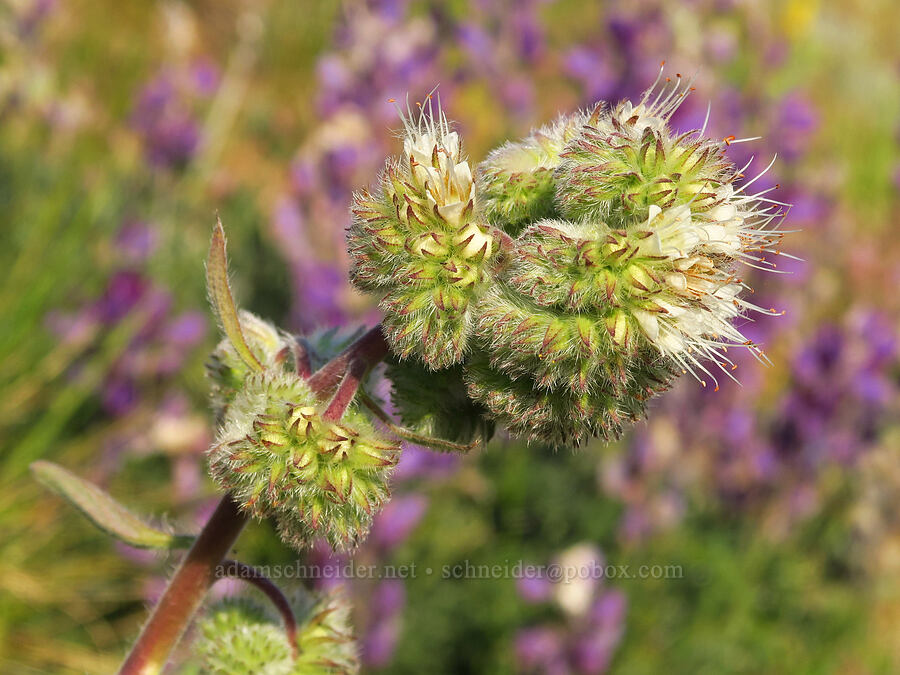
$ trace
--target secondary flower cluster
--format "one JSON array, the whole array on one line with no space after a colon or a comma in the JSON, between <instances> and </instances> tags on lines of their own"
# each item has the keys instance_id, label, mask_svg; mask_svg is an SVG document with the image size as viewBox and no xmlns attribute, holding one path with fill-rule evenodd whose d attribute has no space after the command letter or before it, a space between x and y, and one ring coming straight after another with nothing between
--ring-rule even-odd
<instances>
[{"instance_id":1,"label":"secondary flower cluster","mask_svg":"<svg viewBox=\"0 0 900 675\"><path fill-rule=\"evenodd\" d=\"M308 593L298 596L291 604L298 625L294 634L287 634L279 619L265 608L243 599L225 601L211 608L199 623L198 637L193 647L193 658L189 665L198 667L201 674L244 675L263 673L290 675L306 675L312 673L331 673L344 675L358 672L359 665L350 625L350 608L342 593L333 591L321 597Z\"/></svg>"},{"instance_id":2,"label":"secondary flower cluster","mask_svg":"<svg viewBox=\"0 0 900 675\"><path fill-rule=\"evenodd\" d=\"M373 513L388 500L387 476L399 458L399 446L384 439L353 405L337 420L331 420L303 377L298 376L292 358L293 339L250 313L240 312L241 327L249 347L265 369L252 373L227 339L214 352L209 368L214 390L214 403L221 422L216 442L209 452L210 473L220 486L231 493L246 511L259 518L274 516L283 540L300 550L310 547L317 537L324 537L333 548L352 548L368 533Z\"/></svg>"},{"instance_id":3,"label":"secondary flower cluster","mask_svg":"<svg viewBox=\"0 0 900 675\"><path fill-rule=\"evenodd\" d=\"M661 76L636 105L628 101L562 117L518 142L495 149L476 173L462 154L459 138L430 99L417 116L404 116L404 157L389 161L376 191L355 194L349 239L353 280L360 289L380 295L388 339L402 367L443 371L440 378L426 378L410 393L410 378L402 378L398 400L434 397L434 388L463 385L484 418L505 424L514 434L553 443L577 445L590 437L616 438L625 424L642 418L647 401L682 373L691 373L703 386L717 385L715 370L730 374L729 346L745 346L764 358L733 323L749 311L765 311L742 297L749 290L737 271L739 263L772 270L782 235L772 223L781 216L780 203L747 191L755 179L737 186L744 174L725 157L726 146L744 139L705 139L703 129L675 135L667 122L691 88L680 79ZM451 366L460 373L448 378Z\"/></svg>"},{"instance_id":4,"label":"secondary flower cluster","mask_svg":"<svg viewBox=\"0 0 900 675\"><path fill-rule=\"evenodd\" d=\"M466 352L473 329L475 302L490 282L490 270L500 248L494 229L478 221L474 212L476 188L471 167L462 155L459 138L439 109L436 115L421 115L417 124L406 118L403 159L388 162L381 180L381 192L375 197L366 192L355 195L353 208L354 224L350 231L348 244L354 261L353 280L360 288L381 294L385 317L383 326L397 353L403 357L419 354L432 368L444 368L460 361Z\"/></svg>"}]
</instances>

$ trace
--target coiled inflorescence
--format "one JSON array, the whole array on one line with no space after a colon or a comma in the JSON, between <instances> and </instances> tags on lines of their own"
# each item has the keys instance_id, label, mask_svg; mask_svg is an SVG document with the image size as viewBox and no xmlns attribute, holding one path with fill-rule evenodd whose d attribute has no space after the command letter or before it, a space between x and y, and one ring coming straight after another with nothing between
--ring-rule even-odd
<instances>
[{"instance_id":1,"label":"coiled inflorescence","mask_svg":"<svg viewBox=\"0 0 900 675\"><path fill-rule=\"evenodd\" d=\"M627 100L611 108L600 102L592 112L563 117L519 142L501 146L479 167L478 190L462 210L461 227L477 226L492 243L477 257L478 281L466 286L465 320L451 325L434 299L443 296L448 279L422 271L419 258L444 261L449 255L443 247L424 252L416 200L405 199L392 176L405 171L417 174L415 153L407 164L388 163L381 201L358 195L350 238L355 280L362 288L382 293L395 352L402 358L417 357L433 369L459 363L479 416L504 423L514 434L555 443L577 444L593 436L615 438L627 423L643 417L647 401L683 372L718 386L715 368L729 374L734 365L727 355L727 346L746 346L762 359L761 353L733 324L748 311L765 311L741 297L748 288L737 272L738 263L772 270L782 235L772 224L781 215L780 204L737 184L743 174L724 155L728 142L704 138L704 129L678 134L669 129L669 118L691 88L678 77L655 83L635 106ZM441 113L436 123L407 126L406 151L427 137L435 159L429 180L448 175L432 137L448 139L451 134ZM504 255L493 255L496 243L503 243Z\"/></svg>"},{"instance_id":2,"label":"coiled inflorescence","mask_svg":"<svg viewBox=\"0 0 900 675\"><path fill-rule=\"evenodd\" d=\"M424 108L416 121L410 113L405 119L404 152L402 159L388 161L375 194L364 191L353 196L353 222L347 237L353 266L351 276L357 287L381 295L385 332L395 352L402 357L416 356L433 369L445 368L463 359L472 331L474 307L480 292L490 281L490 266L499 249L499 240L492 228L477 217L475 210L475 183L470 165L463 157L458 134L451 130L441 111L427 115Z\"/></svg>"},{"instance_id":3,"label":"coiled inflorescence","mask_svg":"<svg viewBox=\"0 0 900 675\"><path fill-rule=\"evenodd\" d=\"M212 477L249 512L259 518L274 516L283 539L299 549L307 548L316 537L325 537L334 548L353 548L368 531L373 514L388 498L387 476L398 459L398 447L382 438L363 415L350 408L339 421L329 421L304 380L287 372L263 372L247 376L240 392L233 399L215 445L210 449L209 461Z\"/></svg>"},{"instance_id":4,"label":"coiled inflorescence","mask_svg":"<svg viewBox=\"0 0 900 675\"><path fill-rule=\"evenodd\" d=\"M526 138L518 142L509 142L492 151L485 162L479 168L479 203L487 220L503 228L509 234L518 235L523 227L540 219L560 216L557 203L555 171L561 162L561 155L567 146L580 132L588 116L582 112L569 116L562 116L552 123L535 130Z\"/></svg>"}]
</instances>

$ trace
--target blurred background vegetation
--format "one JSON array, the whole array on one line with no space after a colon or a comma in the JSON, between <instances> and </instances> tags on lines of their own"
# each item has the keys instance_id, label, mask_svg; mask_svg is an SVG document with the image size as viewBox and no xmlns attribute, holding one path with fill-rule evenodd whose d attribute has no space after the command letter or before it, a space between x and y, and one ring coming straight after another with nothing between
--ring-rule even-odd
<instances>
[{"instance_id":1,"label":"blurred background vegetation","mask_svg":"<svg viewBox=\"0 0 900 675\"><path fill-rule=\"evenodd\" d=\"M396 143L397 116L388 98L422 97L436 85L476 162L495 145L567 110L637 94L653 81L662 59L672 71L694 76L696 90L675 119L683 130L699 127L710 104L710 133L764 138L732 147L732 158L754 176L777 154L778 162L757 184L789 204L787 251L802 258L783 275L753 278L761 303L787 312L747 328L775 365L740 361L740 381L714 393L686 380L660 401L646 421L619 443L569 451L500 441L461 463L408 447L388 507L357 560L374 564L417 564L416 579L350 581L366 673L900 673L900 375L896 339L900 322L898 218L900 183L900 7L889 0L691 0L686 2L549 0L354 1L208 0L121 3L108 0L1 0L0 16L0 671L19 674L112 672L176 560L116 546L29 478L29 462L53 459L108 489L130 505L182 529L197 529L215 500L203 457L211 434L202 364L216 337L205 307L201 264L216 211L228 228L238 293L245 308L299 331L377 322L377 313L346 285L343 234L351 191L369 184ZM436 571L468 561L471 565L564 562L675 566L678 578L581 580L567 585L525 579L445 579ZM288 564L295 558L264 524L245 532L237 551L248 562Z\"/></svg>"}]
</instances>

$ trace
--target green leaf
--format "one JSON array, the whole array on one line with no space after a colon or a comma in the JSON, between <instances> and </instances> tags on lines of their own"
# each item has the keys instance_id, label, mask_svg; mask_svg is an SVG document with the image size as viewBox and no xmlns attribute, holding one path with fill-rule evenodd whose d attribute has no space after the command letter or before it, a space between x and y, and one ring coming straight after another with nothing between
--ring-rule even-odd
<instances>
[{"instance_id":1,"label":"green leaf","mask_svg":"<svg viewBox=\"0 0 900 675\"><path fill-rule=\"evenodd\" d=\"M206 268L207 287L211 303L224 333L241 359L253 370L262 371L263 366L247 344L240 322L238 313L228 281L226 242L224 230L221 220L217 220L212 236Z\"/></svg>"},{"instance_id":2,"label":"green leaf","mask_svg":"<svg viewBox=\"0 0 900 675\"><path fill-rule=\"evenodd\" d=\"M361 403L367 407L394 435L401 439L441 452L467 454L481 444L482 440L477 439L467 444L458 443L420 433L396 424L392 421L390 417L372 397L363 390L359 390L357 394Z\"/></svg>"},{"instance_id":3,"label":"green leaf","mask_svg":"<svg viewBox=\"0 0 900 675\"><path fill-rule=\"evenodd\" d=\"M94 484L84 480L56 464L45 461L38 461L31 464L31 471L39 482L51 490L69 501L103 531L132 546L140 548L168 549L187 548L192 544L194 537L189 535L171 534L151 526Z\"/></svg>"}]
</instances>

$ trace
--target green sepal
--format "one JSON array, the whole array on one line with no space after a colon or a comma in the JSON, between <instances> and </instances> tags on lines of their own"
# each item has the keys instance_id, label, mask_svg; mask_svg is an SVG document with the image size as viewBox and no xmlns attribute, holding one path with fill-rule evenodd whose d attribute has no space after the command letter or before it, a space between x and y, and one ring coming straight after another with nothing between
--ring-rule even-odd
<instances>
[{"instance_id":1,"label":"green sepal","mask_svg":"<svg viewBox=\"0 0 900 675\"><path fill-rule=\"evenodd\" d=\"M422 435L439 438L458 443L467 444L477 440L487 442L494 436L495 424L486 417L487 410L469 397L463 375L463 369L461 365L434 372L415 359L398 360L392 357L387 362L386 376L392 382L391 401L401 421L412 430Z\"/></svg>"}]
</instances>

